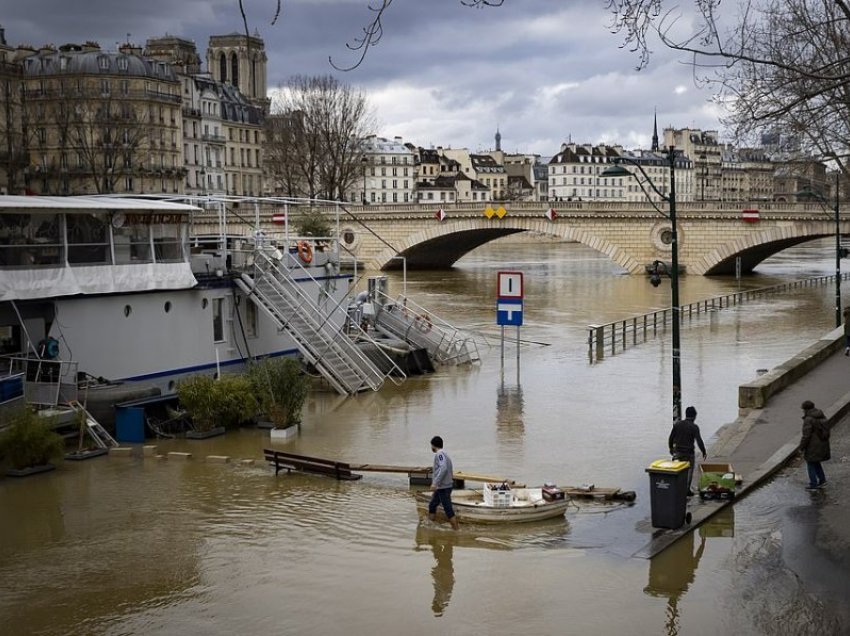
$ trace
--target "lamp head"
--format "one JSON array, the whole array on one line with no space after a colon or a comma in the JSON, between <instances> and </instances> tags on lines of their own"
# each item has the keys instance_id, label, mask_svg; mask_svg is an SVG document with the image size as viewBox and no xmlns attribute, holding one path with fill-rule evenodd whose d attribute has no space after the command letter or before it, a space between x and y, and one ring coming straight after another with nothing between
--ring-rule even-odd
<instances>
[{"instance_id":1,"label":"lamp head","mask_svg":"<svg viewBox=\"0 0 850 636\"><path fill-rule=\"evenodd\" d=\"M661 277L657 271L653 271L650 277L650 282L652 286L657 288L660 285L661 281Z\"/></svg>"}]
</instances>

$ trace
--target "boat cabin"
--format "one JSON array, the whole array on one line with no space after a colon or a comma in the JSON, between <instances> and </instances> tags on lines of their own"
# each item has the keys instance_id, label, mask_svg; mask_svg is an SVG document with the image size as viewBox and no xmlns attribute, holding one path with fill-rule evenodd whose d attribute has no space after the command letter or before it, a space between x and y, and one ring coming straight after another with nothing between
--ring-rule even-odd
<instances>
[{"instance_id":1,"label":"boat cabin","mask_svg":"<svg viewBox=\"0 0 850 636\"><path fill-rule=\"evenodd\" d=\"M187 245L189 225L194 206L154 200L99 197L53 197L1 196L0 205L0 302L72 295L143 291L151 289L173 289L191 287L196 283L189 266Z\"/></svg>"}]
</instances>

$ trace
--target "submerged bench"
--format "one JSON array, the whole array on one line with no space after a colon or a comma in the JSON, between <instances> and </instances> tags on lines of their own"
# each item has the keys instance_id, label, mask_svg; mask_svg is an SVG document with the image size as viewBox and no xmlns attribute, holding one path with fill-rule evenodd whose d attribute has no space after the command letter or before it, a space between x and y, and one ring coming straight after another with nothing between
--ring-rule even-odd
<instances>
[{"instance_id":1,"label":"submerged bench","mask_svg":"<svg viewBox=\"0 0 850 636\"><path fill-rule=\"evenodd\" d=\"M362 475L352 473L350 464L331 460L293 454L272 449L264 449L264 459L274 465L276 475L282 470L303 472L304 473L332 476L339 480L356 480L361 479Z\"/></svg>"}]
</instances>

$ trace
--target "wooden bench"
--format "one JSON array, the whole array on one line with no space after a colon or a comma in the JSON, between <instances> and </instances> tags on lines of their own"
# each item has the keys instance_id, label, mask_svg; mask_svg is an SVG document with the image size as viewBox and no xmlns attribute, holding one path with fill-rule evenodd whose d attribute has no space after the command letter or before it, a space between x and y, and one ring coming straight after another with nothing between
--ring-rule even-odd
<instances>
[{"instance_id":1,"label":"wooden bench","mask_svg":"<svg viewBox=\"0 0 850 636\"><path fill-rule=\"evenodd\" d=\"M272 449L264 449L264 459L274 465L276 476L283 468L289 472L293 470L306 473L332 476L339 480L356 480L361 479L362 475L352 473L350 464L331 460L293 454Z\"/></svg>"}]
</instances>

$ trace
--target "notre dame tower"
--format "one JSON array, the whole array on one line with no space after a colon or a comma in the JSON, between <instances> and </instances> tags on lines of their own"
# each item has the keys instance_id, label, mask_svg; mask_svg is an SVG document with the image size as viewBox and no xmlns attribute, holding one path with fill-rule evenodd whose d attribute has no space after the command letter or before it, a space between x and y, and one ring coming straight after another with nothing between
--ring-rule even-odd
<instances>
[{"instance_id":1,"label":"notre dame tower","mask_svg":"<svg viewBox=\"0 0 850 636\"><path fill-rule=\"evenodd\" d=\"M264 47L264 42L255 31L254 37L236 33L225 35L210 36L207 52L207 69L215 80L237 87L240 92L253 103L267 113L269 105L267 94L267 58Z\"/></svg>"}]
</instances>

